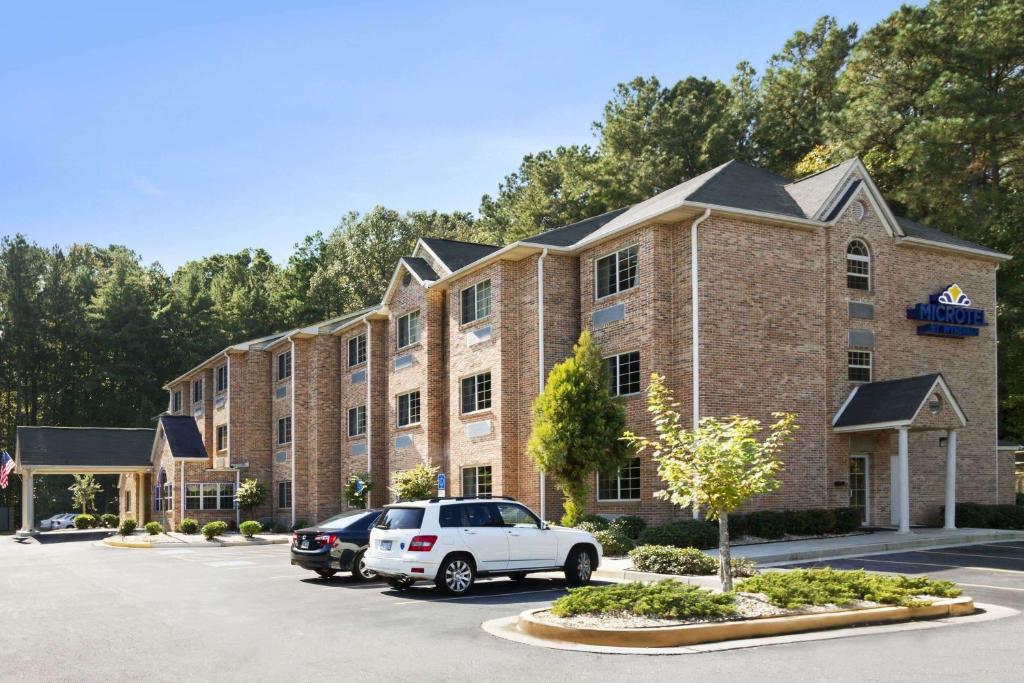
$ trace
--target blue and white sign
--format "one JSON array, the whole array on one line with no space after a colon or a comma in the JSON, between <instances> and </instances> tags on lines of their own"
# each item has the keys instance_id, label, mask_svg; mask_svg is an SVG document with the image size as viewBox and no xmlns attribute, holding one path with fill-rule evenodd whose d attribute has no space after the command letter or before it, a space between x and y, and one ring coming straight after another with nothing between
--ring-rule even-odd
<instances>
[{"instance_id":1,"label":"blue and white sign","mask_svg":"<svg viewBox=\"0 0 1024 683\"><path fill-rule=\"evenodd\" d=\"M923 322L916 330L919 335L939 336L959 338L978 336L981 328L988 325L984 309L971 308L973 302L957 284L953 284L939 292L931 295L928 303L919 303L907 309L906 314L907 318Z\"/></svg>"},{"instance_id":2,"label":"blue and white sign","mask_svg":"<svg viewBox=\"0 0 1024 683\"><path fill-rule=\"evenodd\" d=\"M355 487L355 491L357 495L361 495L366 486L364 481L360 477L356 482Z\"/></svg>"},{"instance_id":3,"label":"blue and white sign","mask_svg":"<svg viewBox=\"0 0 1024 683\"><path fill-rule=\"evenodd\" d=\"M438 492L441 496L445 495L446 483L446 475L443 473L439 473L437 476L437 486Z\"/></svg>"}]
</instances>

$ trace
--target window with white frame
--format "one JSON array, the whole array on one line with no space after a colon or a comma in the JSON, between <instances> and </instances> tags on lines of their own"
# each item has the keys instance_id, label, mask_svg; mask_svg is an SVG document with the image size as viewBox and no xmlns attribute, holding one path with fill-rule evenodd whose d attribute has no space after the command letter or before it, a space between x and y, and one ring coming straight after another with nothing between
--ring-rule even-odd
<instances>
[{"instance_id":1,"label":"window with white frame","mask_svg":"<svg viewBox=\"0 0 1024 683\"><path fill-rule=\"evenodd\" d=\"M156 486L156 494L157 498L156 503L156 507L158 511L168 511L173 509L173 490L171 482L167 482L160 486Z\"/></svg>"},{"instance_id":2,"label":"window with white frame","mask_svg":"<svg viewBox=\"0 0 1024 683\"><path fill-rule=\"evenodd\" d=\"M126 491L125 504L125 512L132 512L132 490Z\"/></svg>"},{"instance_id":3,"label":"window with white frame","mask_svg":"<svg viewBox=\"0 0 1024 683\"><path fill-rule=\"evenodd\" d=\"M846 254L847 276L847 285L849 289L864 290L871 290L871 262L870 253L866 244L858 239L854 239L848 245Z\"/></svg>"},{"instance_id":4,"label":"window with white frame","mask_svg":"<svg viewBox=\"0 0 1024 683\"><path fill-rule=\"evenodd\" d=\"M467 324L488 316L491 312L491 284L489 279L466 288L461 291L461 324Z\"/></svg>"},{"instance_id":5,"label":"window with white frame","mask_svg":"<svg viewBox=\"0 0 1024 683\"><path fill-rule=\"evenodd\" d=\"M347 363L348 367L353 367L366 362L367 346L367 339L365 334L361 334L348 340L348 359Z\"/></svg>"},{"instance_id":6,"label":"window with white frame","mask_svg":"<svg viewBox=\"0 0 1024 683\"><path fill-rule=\"evenodd\" d=\"M292 420L291 416L287 416L278 419L277 424L277 444L282 445L289 444L292 439Z\"/></svg>"},{"instance_id":7,"label":"window with white frame","mask_svg":"<svg viewBox=\"0 0 1024 683\"><path fill-rule=\"evenodd\" d=\"M601 298L633 288L637 281L638 259L638 247L633 245L598 259L595 268L596 288L597 298Z\"/></svg>"},{"instance_id":8,"label":"window with white frame","mask_svg":"<svg viewBox=\"0 0 1024 683\"><path fill-rule=\"evenodd\" d=\"M420 393L418 390L397 396L398 420L398 426L402 427L419 424L420 422Z\"/></svg>"},{"instance_id":9,"label":"window with white frame","mask_svg":"<svg viewBox=\"0 0 1024 683\"><path fill-rule=\"evenodd\" d=\"M180 390L173 392L172 397L172 413L180 413L182 406L182 395Z\"/></svg>"},{"instance_id":10,"label":"window with white frame","mask_svg":"<svg viewBox=\"0 0 1024 683\"><path fill-rule=\"evenodd\" d=\"M216 429L216 451L226 451L228 443L228 425L219 425Z\"/></svg>"},{"instance_id":11,"label":"window with white frame","mask_svg":"<svg viewBox=\"0 0 1024 683\"><path fill-rule=\"evenodd\" d=\"M480 496L487 496L492 494L492 470L491 466L475 466L462 468L462 495L467 497Z\"/></svg>"},{"instance_id":12,"label":"window with white frame","mask_svg":"<svg viewBox=\"0 0 1024 683\"><path fill-rule=\"evenodd\" d=\"M606 361L609 375L610 391L614 396L622 396L636 394L641 391L641 384L640 355L638 351L621 354L607 358Z\"/></svg>"},{"instance_id":13,"label":"window with white frame","mask_svg":"<svg viewBox=\"0 0 1024 683\"><path fill-rule=\"evenodd\" d=\"M202 405L204 390L204 382L203 377L192 381L192 402L194 405L198 404Z\"/></svg>"},{"instance_id":14,"label":"window with white frame","mask_svg":"<svg viewBox=\"0 0 1024 683\"><path fill-rule=\"evenodd\" d=\"M228 386L228 368L226 364L218 366L215 371L215 383L216 393L222 393L226 391Z\"/></svg>"},{"instance_id":15,"label":"window with white frame","mask_svg":"<svg viewBox=\"0 0 1024 683\"><path fill-rule=\"evenodd\" d=\"M870 351L858 350L848 350L848 380L852 382L872 382L872 354Z\"/></svg>"},{"instance_id":16,"label":"window with white frame","mask_svg":"<svg viewBox=\"0 0 1024 683\"><path fill-rule=\"evenodd\" d=\"M491 408L491 372L489 371L461 379L461 413L465 414Z\"/></svg>"},{"instance_id":17,"label":"window with white frame","mask_svg":"<svg viewBox=\"0 0 1024 683\"><path fill-rule=\"evenodd\" d=\"M289 378L292 373L292 353L290 349L277 355L276 359L277 363L277 380L280 381Z\"/></svg>"},{"instance_id":18,"label":"window with white frame","mask_svg":"<svg viewBox=\"0 0 1024 683\"><path fill-rule=\"evenodd\" d=\"M230 510L234 509L235 484L231 483L186 483L186 510Z\"/></svg>"},{"instance_id":19,"label":"window with white frame","mask_svg":"<svg viewBox=\"0 0 1024 683\"><path fill-rule=\"evenodd\" d=\"M598 473L597 480L598 500L636 500L640 498L640 458L633 458L629 464L620 468L616 472L609 475Z\"/></svg>"},{"instance_id":20,"label":"window with white frame","mask_svg":"<svg viewBox=\"0 0 1024 683\"><path fill-rule=\"evenodd\" d=\"M416 343L420 340L420 310L415 310L398 318L397 323L397 347L401 349Z\"/></svg>"},{"instance_id":21,"label":"window with white frame","mask_svg":"<svg viewBox=\"0 0 1024 683\"><path fill-rule=\"evenodd\" d=\"M278 493L277 506L280 508L292 508L292 481L283 481L278 483Z\"/></svg>"},{"instance_id":22,"label":"window with white frame","mask_svg":"<svg viewBox=\"0 0 1024 683\"><path fill-rule=\"evenodd\" d=\"M366 433L366 406L362 405L348 409L348 436L353 437L364 436Z\"/></svg>"}]
</instances>

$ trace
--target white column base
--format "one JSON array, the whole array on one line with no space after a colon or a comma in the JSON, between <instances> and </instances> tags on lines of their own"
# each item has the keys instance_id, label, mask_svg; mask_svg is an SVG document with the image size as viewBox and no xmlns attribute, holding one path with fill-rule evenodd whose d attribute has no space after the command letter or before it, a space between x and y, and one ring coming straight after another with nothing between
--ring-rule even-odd
<instances>
[{"instance_id":1,"label":"white column base","mask_svg":"<svg viewBox=\"0 0 1024 683\"><path fill-rule=\"evenodd\" d=\"M900 493L899 497L900 509L898 533L907 534L911 533L910 524L910 503L909 498L910 494L909 477L909 436L907 427L900 427L898 431L898 456Z\"/></svg>"},{"instance_id":2,"label":"white column base","mask_svg":"<svg viewBox=\"0 0 1024 683\"><path fill-rule=\"evenodd\" d=\"M956 486L957 432L951 429L947 435L945 492L944 530L956 530L955 520Z\"/></svg>"}]
</instances>

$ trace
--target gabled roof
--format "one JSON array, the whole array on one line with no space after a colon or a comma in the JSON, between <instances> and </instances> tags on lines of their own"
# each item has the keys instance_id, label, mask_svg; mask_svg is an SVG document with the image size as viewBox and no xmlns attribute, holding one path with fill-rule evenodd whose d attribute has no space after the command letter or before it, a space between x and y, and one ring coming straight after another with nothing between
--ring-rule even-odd
<instances>
[{"instance_id":1,"label":"gabled roof","mask_svg":"<svg viewBox=\"0 0 1024 683\"><path fill-rule=\"evenodd\" d=\"M196 422L193 417L185 415L162 415L159 419L159 433L157 439L161 435L166 438L171 455L176 459L207 459L208 455Z\"/></svg>"},{"instance_id":2,"label":"gabled roof","mask_svg":"<svg viewBox=\"0 0 1024 683\"><path fill-rule=\"evenodd\" d=\"M448 268L449 272L453 272L462 268L499 250L502 247L491 245L438 238L421 238L419 241Z\"/></svg>"},{"instance_id":3,"label":"gabled roof","mask_svg":"<svg viewBox=\"0 0 1024 683\"><path fill-rule=\"evenodd\" d=\"M435 272L429 263L424 259L420 257L402 257L401 260L417 278L423 282L431 282L439 279L439 275Z\"/></svg>"},{"instance_id":4,"label":"gabled roof","mask_svg":"<svg viewBox=\"0 0 1024 683\"><path fill-rule=\"evenodd\" d=\"M22 467L60 467L86 470L90 469L137 468L149 466L154 430L149 428L38 427L27 426L18 426L16 430L17 443L16 448L18 464Z\"/></svg>"},{"instance_id":5,"label":"gabled roof","mask_svg":"<svg viewBox=\"0 0 1024 683\"><path fill-rule=\"evenodd\" d=\"M809 218L815 216L833 193L838 185L846 176L856 163L856 159L850 159L818 172L793 181L785 186L786 191L800 207L804 215Z\"/></svg>"},{"instance_id":6,"label":"gabled roof","mask_svg":"<svg viewBox=\"0 0 1024 683\"><path fill-rule=\"evenodd\" d=\"M906 237L921 239L946 245L976 250L999 257L1004 255L999 252L984 246L949 234L933 227L922 224L903 217L896 217Z\"/></svg>"},{"instance_id":7,"label":"gabled roof","mask_svg":"<svg viewBox=\"0 0 1024 683\"><path fill-rule=\"evenodd\" d=\"M549 230L530 237L524 238L521 242L548 246L569 247L592 233L629 209L631 207L623 207L574 223Z\"/></svg>"},{"instance_id":8,"label":"gabled roof","mask_svg":"<svg viewBox=\"0 0 1024 683\"><path fill-rule=\"evenodd\" d=\"M836 431L859 431L910 426L931 395L937 392L942 393L963 427L966 423L966 417L940 373L921 376L862 384L854 388L833 419L833 426Z\"/></svg>"}]
</instances>

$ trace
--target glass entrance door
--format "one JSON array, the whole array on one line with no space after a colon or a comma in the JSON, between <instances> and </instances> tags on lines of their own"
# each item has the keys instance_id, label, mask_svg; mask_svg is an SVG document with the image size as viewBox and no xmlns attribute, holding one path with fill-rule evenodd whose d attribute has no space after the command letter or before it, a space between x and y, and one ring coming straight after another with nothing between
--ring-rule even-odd
<instances>
[{"instance_id":1,"label":"glass entrance door","mask_svg":"<svg viewBox=\"0 0 1024 683\"><path fill-rule=\"evenodd\" d=\"M868 458L864 455L858 455L849 457L849 506L860 510L862 526L868 523Z\"/></svg>"}]
</instances>

